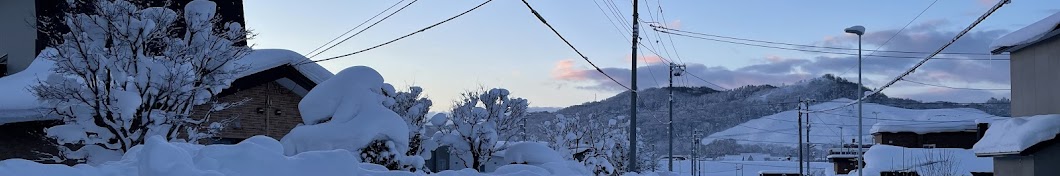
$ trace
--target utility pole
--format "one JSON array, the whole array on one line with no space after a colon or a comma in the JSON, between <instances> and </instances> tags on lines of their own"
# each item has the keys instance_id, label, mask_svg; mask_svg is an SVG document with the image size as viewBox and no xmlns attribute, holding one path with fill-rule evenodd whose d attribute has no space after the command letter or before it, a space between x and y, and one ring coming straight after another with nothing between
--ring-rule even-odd
<instances>
[{"instance_id":1,"label":"utility pole","mask_svg":"<svg viewBox=\"0 0 1060 176\"><path fill-rule=\"evenodd\" d=\"M637 141L637 74L637 59L631 59L632 66L631 69L631 87L630 122L629 144L630 148L628 159L629 158L627 170L629 172L636 172L636 156L637 146L635 145ZM638 0L633 0L632 4L633 8L632 13L632 40L631 44L632 54L631 56L635 58L638 54L637 50L638 46L639 30L639 25ZM672 161L671 163L671 171L672 169Z\"/></svg>"},{"instance_id":2,"label":"utility pole","mask_svg":"<svg viewBox=\"0 0 1060 176\"><path fill-rule=\"evenodd\" d=\"M694 176L696 172L696 165L697 167L696 160L695 139L697 136L698 131L696 131L693 127L692 131L692 135L690 137L690 144L691 144L690 148L691 152L690 161L691 165L690 169L690 173ZM690 128L694 126L690 124Z\"/></svg>"},{"instance_id":3,"label":"utility pole","mask_svg":"<svg viewBox=\"0 0 1060 176\"><path fill-rule=\"evenodd\" d=\"M672 63L670 63L669 68L669 84L668 88L669 92L669 102L668 100L669 108L669 123L668 121L669 129L669 157L668 161L669 165L669 171L673 173L673 139L674 135L673 116L673 78L676 76L681 76L685 66Z\"/></svg>"},{"instance_id":4,"label":"utility pole","mask_svg":"<svg viewBox=\"0 0 1060 176\"><path fill-rule=\"evenodd\" d=\"M799 174L801 175L805 175L804 173L803 166L804 156L803 151L802 132L802 121L803 117L802 104L803 100L800 99L800 101L797 105L798 119L797 118L798 132L798 137L797 139L798 143L798 147L799 169Z\"/></svg>"},{"instance_id":5,"label":"utility pole","mask_svg":"<svg viewBox=\"0 0 1060 176\"><path fill-rule=\"evenodd\" d=\"M807 148L806 146L807 158L810 158L804 161L806 162L805 168L806 167L805 171L809 172L810 168L810 162L813 158L813 143L811 143L810 139L811 133L810 133L812 125L811 124L810 114L808 111L806 114L805 112L806 122L806 133L805 137ZM807 99L803 101L805 109L809 109L810 105L813 100L809 99Z\"/></svg>"}]
</instances>

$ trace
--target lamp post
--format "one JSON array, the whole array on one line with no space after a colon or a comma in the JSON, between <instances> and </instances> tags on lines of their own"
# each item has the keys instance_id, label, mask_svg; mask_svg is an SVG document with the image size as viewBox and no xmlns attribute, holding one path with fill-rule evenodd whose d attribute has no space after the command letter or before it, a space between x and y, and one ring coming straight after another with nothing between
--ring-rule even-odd
<instances>
[{"instance_id":1,"label":"lamp post","mask_svg":"<svg viewBox=\"0 0 1060 176\"><path fill-rule=\"evenodd\" d=\"M862 48L861 50L862 36L866 30L863 26L857 25L845 29L844 32L858 35L858 88L857 86L858 96L857 104L858 108L858 142L857 146L858 150L858 157L857 159L858 165L857 169L859 170L858 175L861 176L863 175L863 159L863 140L859 140L863 138L863 128L862 105L862 101L861 101L864 97L864 91L861 90L863 86L862 81Z\"/></svg>"}]
</instances>

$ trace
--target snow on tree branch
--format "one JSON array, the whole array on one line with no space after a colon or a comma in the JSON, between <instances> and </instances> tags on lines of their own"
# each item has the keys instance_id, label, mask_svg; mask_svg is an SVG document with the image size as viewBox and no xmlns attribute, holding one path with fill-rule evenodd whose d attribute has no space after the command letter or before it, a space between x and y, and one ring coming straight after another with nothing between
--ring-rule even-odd
<instances>
[{"instance_id":1,"label":"snow on tree branch","mask_svg":"<svg viewBox=\"0 0 1060 176\"><path fill-rule=\"evenodd\" d=\"M57 140L60 144L85 145L79 149L115 151L122 153L135 145L142 144L150 136L159 135L171 140L188 138L180 134L191 134L195 138L201 138L200 125L205 120L193 118L191 114L194 106L204 104L230 84L245 67L233 63L249 52L250 48L235 44L246 40L247 32L237 23L227 23L225 29L214 29L216 4L210 1L198 0L190 2L184 10L185 34L176 35L178 13L170 9L159 7L142 8L123 0L92 2L94 13L84 14L67 13L62 21L72 31L62 35L62 40L43 52L42 57L55 62L55 74L51 75L39 85L31 88L53 113L63 118L65 123L46 130L48 136ZM77 154L67 147L64 154ZM217 128L221 124L209 125Z\"/></svg>"}]
</instances>

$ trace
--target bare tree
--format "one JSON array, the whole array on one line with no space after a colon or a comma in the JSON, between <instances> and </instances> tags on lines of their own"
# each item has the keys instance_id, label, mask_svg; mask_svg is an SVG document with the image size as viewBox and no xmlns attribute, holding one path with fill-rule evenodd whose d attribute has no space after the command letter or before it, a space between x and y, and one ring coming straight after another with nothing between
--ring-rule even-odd
<instances>
[{"instance_id":1,"label":"bare tree","mask_svg":"<svg viewBox=\"0 0 1060 176\"><path fill-rule=\"evenodd\" d=\"M913 166L915 171L920 175L939 176L955 176L966 175L969 173L960 173L959 168L961 161L956 158L955 154L951 151L940 149L924 149L925 151L922 156L916 158L917 163L920 163L916 166Z\"/></svg>"},{"instance_id":2,"label":"bare tree","mask_svg":"<svg viewBox=\"0 0 1060 176\"><path fill-rule=\"evenodd\" d=\"M201 117L192 117L192 107L210 102L211 98L229 85L245 67L234 63L251 50L247 47L235 45L248 37L239 23L224 23L224 29L216 29L215 4L209 1L193 1L187 5L183 14L185 26L183 36L175 31L179 15L175 11L162 7L143 8L123 0L86 2L94 12L82 14L67 13L64 21L71 31L62 35L62 41L51 44L41 57L55 62L54 74L31 89L52 113L63 118L64 124L46 129L48 137L56 139L61 145L62 155L72 159L91 159L104 153L119 154L143 142L150 136L161 135L171 140L183 139L192 141L216 134L222 123L204 124L210 119L210 112ZM219 111L240 103L214 103L208 111Z\"/></svg>"}]
</instances>

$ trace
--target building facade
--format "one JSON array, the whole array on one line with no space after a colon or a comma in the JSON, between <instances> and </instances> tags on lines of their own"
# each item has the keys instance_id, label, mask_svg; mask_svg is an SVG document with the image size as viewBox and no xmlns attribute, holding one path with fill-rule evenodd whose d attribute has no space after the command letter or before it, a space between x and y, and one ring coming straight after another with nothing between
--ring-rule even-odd
<instances>
[{"instance_id":1,"label":"building facade","mask_svg":"<svg viewBox=\"0 0 1060 176\"><path fill-rule=\"evenodd\" d=\"M1060 87L1060 40L1060 13L1055 13L1049 17L999 38L995 43L991 52L995 54L1010 53L1012 110L1013 120L1024 121L1043 118L1060 118L1056 116L1037 116L1051 114L1060 114ZM1060 135L1053 130L1047 129L1031 133L1021 133L1022 135L1047 136L1052 139L1040 141L1022 150L1011 150L1003 151L986 148L976 152L977 156L994 157L994 170L997 176L1017 176L1060 175L1060 149L1059 141ZM1003 143L1015 143L1012 145L1024 145L1022 141L1013 141L1006 139L999 139L995 141L984 141L983 145ZM987 133L995 133L1006 134L1013 131L1020 131L1022 127L1009 128L989 131ZM1012 139L1027 138L1024 136L1014 135L1005 137ZM1025 123L1011 123L1015 124L1027 124Z\"/></svg>"}]
</instances>

